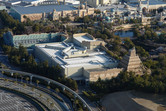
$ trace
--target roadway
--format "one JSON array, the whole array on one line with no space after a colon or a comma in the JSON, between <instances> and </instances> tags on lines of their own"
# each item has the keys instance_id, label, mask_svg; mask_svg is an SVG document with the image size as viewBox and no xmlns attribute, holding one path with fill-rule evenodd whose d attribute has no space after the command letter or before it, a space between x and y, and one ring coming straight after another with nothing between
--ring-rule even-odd
<instances>
[{"instance_id":1,"label":"roadway","mask_svg":"<svg viewBox=\"0 0 166 111\"><path fill-rule=\"evenodd\" d=\"M56 92L52 90L48 90L48 88L45 88L47 87L41 85L35 86L35 84L27 84L27 81L23 80L21 80L9 77L2 74L1 73L0 71L0 78L4 78L15 81L18 81L18 83L22 83L20 82L26 83L28 87L30 87L28 90L25 90L25 86L24 88L25 92L23 91L25 93L30 92L27 94L31 94L29 95L34 96L34 91L29 90L33 88L32 87L34 87L36 91L35 91L36 93L44 95L44 93L48 95L49 96L55 100L53 101L57 101L56 102L55 104L59 107L57 108L64 111L73 111L72 104L70 100L62 94L58 93L60 94L56 94ZM19 89L19 91L21 90L20 87L23 87L19 84L17 85L12 86L16 88L14 89ZM56 96L56 95L60 97L61 99L62 97L63 102L59 101L59 100L53 96ZM47 100L42 101L44 102ZM10 88L12 88L11 86Z\"/></svg>"},{"instance_id":2,"label":"roadway","mask_svg":"<svg viewBox=\"0 0 166 111\"><path fill-rule=\"evenodd\" d=\"M87 102L90 107L91 107L92 111L100 111L100 109L95 105L96 104L92 102L87 98L83 95L82 91L88 91L90 89L86 86L79 86L78 88L78 92L77 93Z\"/></svg>"},{"instance_id":3,"label":"roadway","mask_svg":"<svg viewBox=\"0 0 166 111\"><path fill-rule=\"evenodd\" d=\"M92 111L91 107L88 105L84 99L83 100L81 96L80 96L74 91L68 87L58 82L48 78L37 75L30 73L20 71L5 69L0 69L0 71L3 71L13 73L18 73L24 76L29 76L30 78L30 80L31 82L33 77L38 78L42 80L44 80L48 82L48 83L52 83L61 87L65 90L69 91L71 93L81 101L83 102L81 103L85 104L83 105L89 109L89 111Z\"/></svg>"},{"instance_id":4,"label":"roadway","mask_svg":"<svg viewBox=\"0 0 166 111\"><path fill-rule=\"evenodd\" d=\"M0 111L18 111L16 110L23 111L28 111L26 110L31 111L37 111L37 110L30 102L23 98L19 96L18 96L15 94L8 92L9 91L0 90L0 99L1 97L0 102Z\"/></svg>"},{"instance_id":5,"label":"roadway","mask_svg":"<svg viewBox=\"0 0 166 111\"><path fill-rule=\"evenodd\" d=\"M10 81L8 81L0 80L1 82L0 81L0 86L6 87L12 89L22 92L31 96L37 99L47 106L49 108L51 103L54 103L54 106L51 108L54 109L57 111L69 111L67 110L61 106L56 102L58 101L51 97L48 93L47 95L47 93L35 88L36 89L32 90L32 87L28 86L29 85L25 86L22 84L18 83L17 85L14 83ZM43 96L40 96L41 95Z\"/></svg>"}]
</instances>

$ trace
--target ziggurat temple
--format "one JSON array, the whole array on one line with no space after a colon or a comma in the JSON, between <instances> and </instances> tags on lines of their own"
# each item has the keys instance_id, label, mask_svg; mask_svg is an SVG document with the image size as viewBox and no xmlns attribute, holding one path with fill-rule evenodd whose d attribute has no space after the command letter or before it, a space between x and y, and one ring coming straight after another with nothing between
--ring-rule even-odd
<instances>
[{"instance_id":1,"label":"ziggurat temple","mask_svg":"<svg viewBox=\"0 0 166 111\"><path fill-rule=\"evenodd\" d=\"M144 66L143 66L141 61L139 57L136 53L135 46L134 48L130 50L128 54L124 56L122 60L120 61L119 66L120 67L125 68L123 69L129 72L131 71L137 74L142 75L145 69L144 70Z\"/></svg>"}]
</instances>

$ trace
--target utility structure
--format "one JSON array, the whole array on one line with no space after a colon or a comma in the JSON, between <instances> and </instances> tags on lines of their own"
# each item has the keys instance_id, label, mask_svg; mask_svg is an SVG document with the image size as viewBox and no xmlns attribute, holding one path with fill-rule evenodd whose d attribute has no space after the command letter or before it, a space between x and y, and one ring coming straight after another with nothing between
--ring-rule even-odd
<instances>
[{"instance_id":1,"label":"utility structure","mask_svg":"<svg viewBox=\"0 0 166 111\"><path fill-rule=\"evenodd\" d=\"M141 14L142 14L142 2L143 1L139 0L138 9L138 13Z\"/></svg>"},{"instance_id":2,"label":"utility structure","mask_svg":"<svg viewBox=\"0 0 166 111\"><path fill-rule=\"evenodd\" d=\"M66 0L63 0L63 5L67 4L66 3Z\"/></svg>"},{"instance_id":3,"label":"utility structure","mask_svg":"<svg viewBox=\"0 0 166 111\"><path fill-rule=\"evenodd\" d=\"M60 5L59 0L57 0L58 5Z\"/></svg>"},{"instance_id":4,"label":"utility structure","mask_svg":"<svg viewBox=\"0 0 166 111\"><path fill-rule=\"evenodd\" d=\"M149 12L150 5L148 4L150 4L150 0L145 0L147 1L142 4L142 0L138 0L138 12L141 16L142 12L142 10L143 10L147 12Z\"/></svg>"},{"instance_id":5,"label":"utility structure","mask_svg":"<svg viewBox=\"0 0 166 111\"><path fill-rule=\"evenodd\" d=\"M151 0L147 0L147 11L149 11L149 1Z\"/></svg>"}]
</instances>

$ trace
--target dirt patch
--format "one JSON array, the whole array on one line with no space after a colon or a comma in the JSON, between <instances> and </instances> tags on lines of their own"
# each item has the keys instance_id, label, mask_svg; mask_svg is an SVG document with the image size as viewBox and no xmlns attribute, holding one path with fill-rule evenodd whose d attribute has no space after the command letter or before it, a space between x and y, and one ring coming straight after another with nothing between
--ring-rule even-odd
<instances>
[{"instance_id":1,"label":"dirt patch","mask_svg":"<svg viewBox=\"0 0 166 111\"><path fill-rule=\"evenodd\" d=\"M162 95L154 94L145 93L133 91L131 92L130 93L134 96L136 97L131 99L135 100L134 101L143 106L154 111L166 111L166 95Z\"/></svg>"},{"instance_id":2,"label":"dirt patch","mask_svg":"<svg viewBox=\"0 0 166 111\"><path fill-rule=\"evenodd\" d=\"M163 95L154 96L153 94L142 93L133 91L126 91L124 92L120 92L112 93L106 96L101 99L102 103L102 105L106 111L166 111L166 106L165 108L166 103L165 99L166 97ZM154 97L156 98L151 98Z\"/></svg>"}]
</instances>

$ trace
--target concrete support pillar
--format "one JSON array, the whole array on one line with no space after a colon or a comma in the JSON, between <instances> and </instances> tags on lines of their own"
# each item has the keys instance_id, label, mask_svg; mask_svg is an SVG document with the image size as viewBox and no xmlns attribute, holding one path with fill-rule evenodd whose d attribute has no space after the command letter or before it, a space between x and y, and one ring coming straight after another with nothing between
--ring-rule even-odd
<instances>
[{"instance_id":1,"label":"concrete support pillar","mask_svg":"<svg viewBox=\"0 0 166 111\"><path fill-rule=\"evenodd\" d=\"M23 76L21 74L21 84L23 81Z\"/></svg>"},{"instance_id":2,"label":"concrete support pillar","mask_svg":"<svg viewBox=\"0 0 166 111\"><path fill-rule=\"evenodd\" d=\"M4 74L3 73L3 71L0 71L0 73Z\"/></svg>"},{"instance_id":3,"label":"concrete support pillar","mask_svg":"<svg viewBox=\"0 0 166 111\"><path fill-rule=\"evenodd\" d=\"M0 71L1 75L2 73L2 78L4 78L4 71Z\"/></svg>"},{"instance_id":4,"label":"concrete support pillar","mask_svg":"<svg viewBox=\"0 0 166 111\"><path fill-rule=\"evenodd\" d=\"M9 73L12 75L10 76L13 76L13 72Z\"/></svg>"},{"instance_id":5,"label":"concrete support pillar","mask_svg":"<svg viewBox=\"0 0 166 111\"><path fill-rule=\"evenodd\" d=\"M48 85L50 85L50 81L48 81Z\"/></svg>"},{"instance_id":6,"label":"concrete support pillar","mask_svg":"<svg viewBox=\"0 0 166 111\"><path fill-rule=\"evenodd\" d=\"M89 84L89 80L87 78L85 81L85 85L88 86Z\"/></svg>"},{"instance_id":7,"label":"concrete support pillar","mask_svg":"<svg viewBox=\"0 0 166 111\"><path fill-rule=\"evenodd\" d=\"M77 95L74 95L74 99L78 98L77 97Z\"/></svg>"},{"instance_id":8,"label":"concrete support pillar","mask_svg":"<svg viewBox=\"0 0 166 111\"><path fill-rule=\"evenodd\" d=\"M30 76L30 84L32 84L32 82L33 76Z\"/></svg>"},{"instance_id":9,"label":"concrete support pillar","mask_svg":"<svg viewBox=\"0 0 166 111\"><path fill-rule=\"evenodd\" d=\"M86 108L86 105L84 103L83 107Z\"/></svg>"},{"instance_id":10,"label":"concrete support pillar","mask_svg":"<svg viewBox=\"0 0 166 111\"><path fill-rule=\"evenodd\" d=\"M62 87L62 90L65 91L65 89L66 88Z\"/></svg>"}]
</instances>

